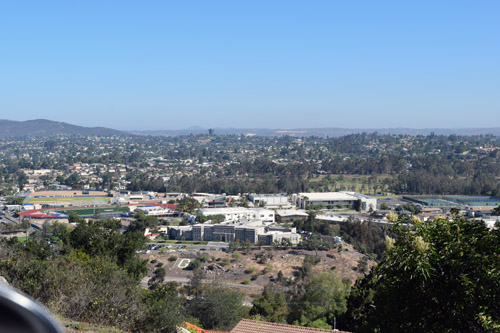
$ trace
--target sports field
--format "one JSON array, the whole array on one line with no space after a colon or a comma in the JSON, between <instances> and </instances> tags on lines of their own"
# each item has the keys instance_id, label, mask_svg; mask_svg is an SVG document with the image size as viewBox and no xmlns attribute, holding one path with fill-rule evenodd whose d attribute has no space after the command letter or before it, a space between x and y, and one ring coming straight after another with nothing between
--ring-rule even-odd
<instances>
[{"instance_id":1,"label":"sports field","mask_svg":"<svg viewBox=\"0 0 500 333\"><path fill-rule=\"evenodd\" d=\"M500 198L495 197L481 196L445 196L444 199L456 202L462 204L472 206L493 206L495 207L500 205Z\"/></svg>"},{"instance_id":2,"label":"sports field","mask_svg":"<svg viewBox=\"0 0 500 333\"><path fill-rule=\"evenodd\" d=\"M500 205L500 198L491 197L485 196L455 196L406 196L402 198L422 204L426 206L433 207L445 207L465 205L468 206L496 206Z\"/></svg>"},{"instance_id":3,"label":"sports field","mask_svg":"<svg viewBox=\"0 0 500 333\"><path fill-rule=\"evenodd\" d=\"M99 203L109 203L111 198L109 197L42 197L38 198L34 197L25 200L24 203L29 204L57 203L69 202L73 203L77 202L94 203L92 202Z\"/></svg>"},{"instance_id":4,"label":"sports field","mask_svg":"<svg viewBox=\"0 0 500 333\"><path fill-rule=\"evenodd\" d=\"M438 199L420 199L421 202L425 203L426 206L433 207L449 207L457 205L456 203L444 200Z\"/></svg>"},{"instance_id":5,"label":"sports field","mask_svg":"<svg viewBox=\"0 0 500 333\"><path fill-rule=\"evenodd\" d=\"M62 209L54 210L60 213L68 215L72 213L76 213L81 217L92 217L95 215L117 215L123 213L129 212L129 208L127 207L84 207L86 208L66 209Z\"/></svg>"}]
</instances>

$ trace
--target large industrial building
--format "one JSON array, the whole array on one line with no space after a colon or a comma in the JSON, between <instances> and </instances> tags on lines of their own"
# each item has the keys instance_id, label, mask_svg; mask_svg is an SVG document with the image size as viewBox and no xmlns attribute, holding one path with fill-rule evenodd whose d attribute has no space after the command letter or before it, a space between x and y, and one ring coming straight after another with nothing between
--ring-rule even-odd
<instances>
[{"instance_id":1,"label":"large industrial building","mask_svg":"<svg viewBox=\"0 0 500 333\"><path fill-rule=\"evenodd\" d=\"M376 210L377 206L377 199L369 196L354 192L343 191L339 192L324 192L300 193L292 195L292 202L300 209L306 209L311 205L322 205L326 207L330 206L335 207L352 209L360 211L366 211L370 209Z\"/></svg>"},{"instance_id":2,"label":"large industrial building","mask_svg":"<svg viewBox=\"0 0 500 333\"><path fill-rule=\"evenodd\" d=\"M248 241L253 244L259 243L265 245L271 245L276 241L280 242L284 239L289 240L291 244L298 244L301 238L294 227L265 226L261 220L247 220L243 221L238 221L226 222L219 224L196 224L192 226L168 226L168 235L170 239L181 239L199 241L208 241L231 242L237 241L241 242Z\"/></svg>"},{"instance_id":3,"label":"large industrial building","mask_svg":"<svg viewBox=\"0 0 500 333\"><path fill-rule=\"evenodd\" d=\"M262 205L269 208L287 208L291 206L290 202L288 201L288 197L284 194L257 194L253 193L249 195L249 199L255 206Z\"/></svg>"}]
</instances>

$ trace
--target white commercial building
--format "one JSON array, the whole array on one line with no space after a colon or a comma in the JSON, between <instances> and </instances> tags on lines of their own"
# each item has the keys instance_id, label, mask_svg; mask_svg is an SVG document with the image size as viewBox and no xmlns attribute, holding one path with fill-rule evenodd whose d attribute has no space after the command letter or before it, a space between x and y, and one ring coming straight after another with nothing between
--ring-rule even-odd
<instances>
[{"instance_id":1,"label":"white commercial building","mask_svg":"<svg viewBox=\"0 0 500 333\"><path fill-rule=\"evenodd\" d=\"M306 209L311 205L322 205L326 208L329 206L345 208L349 208L357 210L365 211L370 209L370 206L374 211L377 206L377 199L373 198L372 197L354 192L343 191L341 192L324 192L302 193L295 194L292 196L292 200L299 209Z\"/></svg>"},{"instance_id":2,"label":"white commercial building","mask_svg":"<svg viewBox=\"0 0 500 333\"><path fill-rule=\"evenodd\" d=\"M278 194L256 194L254 193L249 195L249 200L257 206L261 204L262 202L266 207L281 208L279 207L286 208L287 208L291 206L290 201L289 203L288 198L286 195Z\"/></svg>"},{"instance_id":3,"label":"white commercial building","mask_svg":"<svg viewBox=\"0 0 500 333\"><path fill-rule=\"evenodd\" d=\"M161 206L148 206L144 207L139 207L134 210L137 212L141 212L149 216L154 216L158 217L163 216L171 216L174 214L174 210L169 209Z\"/></svg>"},{"instance_id":4,"label":"white commercial building","mask_svg":"<svg viewBox=\"0 0 500 333\"><path fill-rule=\"evenodd\" d=\"M200 214L204 216L210 216L221 215L225 216L225 221L229 221L236 220L236 221L246 219L244 220L259 219L265 222L275 222L275 214L273 210L265 209L253 209L241 207L228 207L226 208L204 208L200 210Z\"/></svg>"}]
</instances>

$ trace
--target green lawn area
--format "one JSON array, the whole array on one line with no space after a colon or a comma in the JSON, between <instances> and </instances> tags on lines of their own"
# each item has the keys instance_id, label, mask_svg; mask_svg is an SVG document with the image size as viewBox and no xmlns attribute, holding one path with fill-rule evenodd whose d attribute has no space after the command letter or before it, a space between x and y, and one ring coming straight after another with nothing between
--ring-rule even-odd
<instances>
[{"instance_id":1,"label":"green lawn area","mask_svg":"<svg viewBox=\"0 0 500 333\"><path fill-rule=\"evenodd\" d=\"M118 213L124 213L129 211L129 207L124 207L118 206L116 207L92 207L72 209L58 209L55 211L65 214L69 215L71 213L75 213L79 215L80 216L93 216L95 211L95 214Z\"/></svg>"},{"instance_id":2,"label":"green lawn area","mask_svg":"<svg viewBox=\"0 0 500 333\"><path fill-rule=\"evenodd\" d=\"M19 236L21 237L17 237L18 242L22 242L20 243L26 242L27 238L26 236Z\"/></svg>"},{"instance_id":3,"label":"green lawn area","mask_svg":"<svg viewBox=\"0 0 500 333\"><path fill-rule=\"evenodd\" d=\"M50 241L53 243L60 243L63 241L60 238L56 237L51 237ZM17 237L18 242L22 243L25 242L26 242L27 238L26 236L19 236L21 237Z\"/></svg>"}]
</instances>

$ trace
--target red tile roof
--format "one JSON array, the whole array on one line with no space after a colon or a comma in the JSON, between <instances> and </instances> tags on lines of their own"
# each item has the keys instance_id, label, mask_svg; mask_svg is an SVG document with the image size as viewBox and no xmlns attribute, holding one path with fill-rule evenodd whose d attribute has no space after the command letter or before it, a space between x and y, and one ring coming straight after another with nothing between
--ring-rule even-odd
<instances>
[{"instance_id":1,"label":"red tile roof","mask_svg":"<svg viewBox=\"0 0 500 333\"><path fill-rule=\"evenodd\" d=\"M188 322L185 322L187 328L193 329L198 333L228 333L230 332L219 331L205 330L195 325Z\"/></svg>"},{"instance_id":2,"label":"red tile roof","mask_svg":"<svg viewBox=\"0 0 500 333\"><path fill-rule=\"evenodd\" d=\"M314 328L281 324L242 319L233 329L231 333L293 333L330 333L334 332L339 333L348 333L344 331L322 329Z\"/></svg>"}]
</instances>

